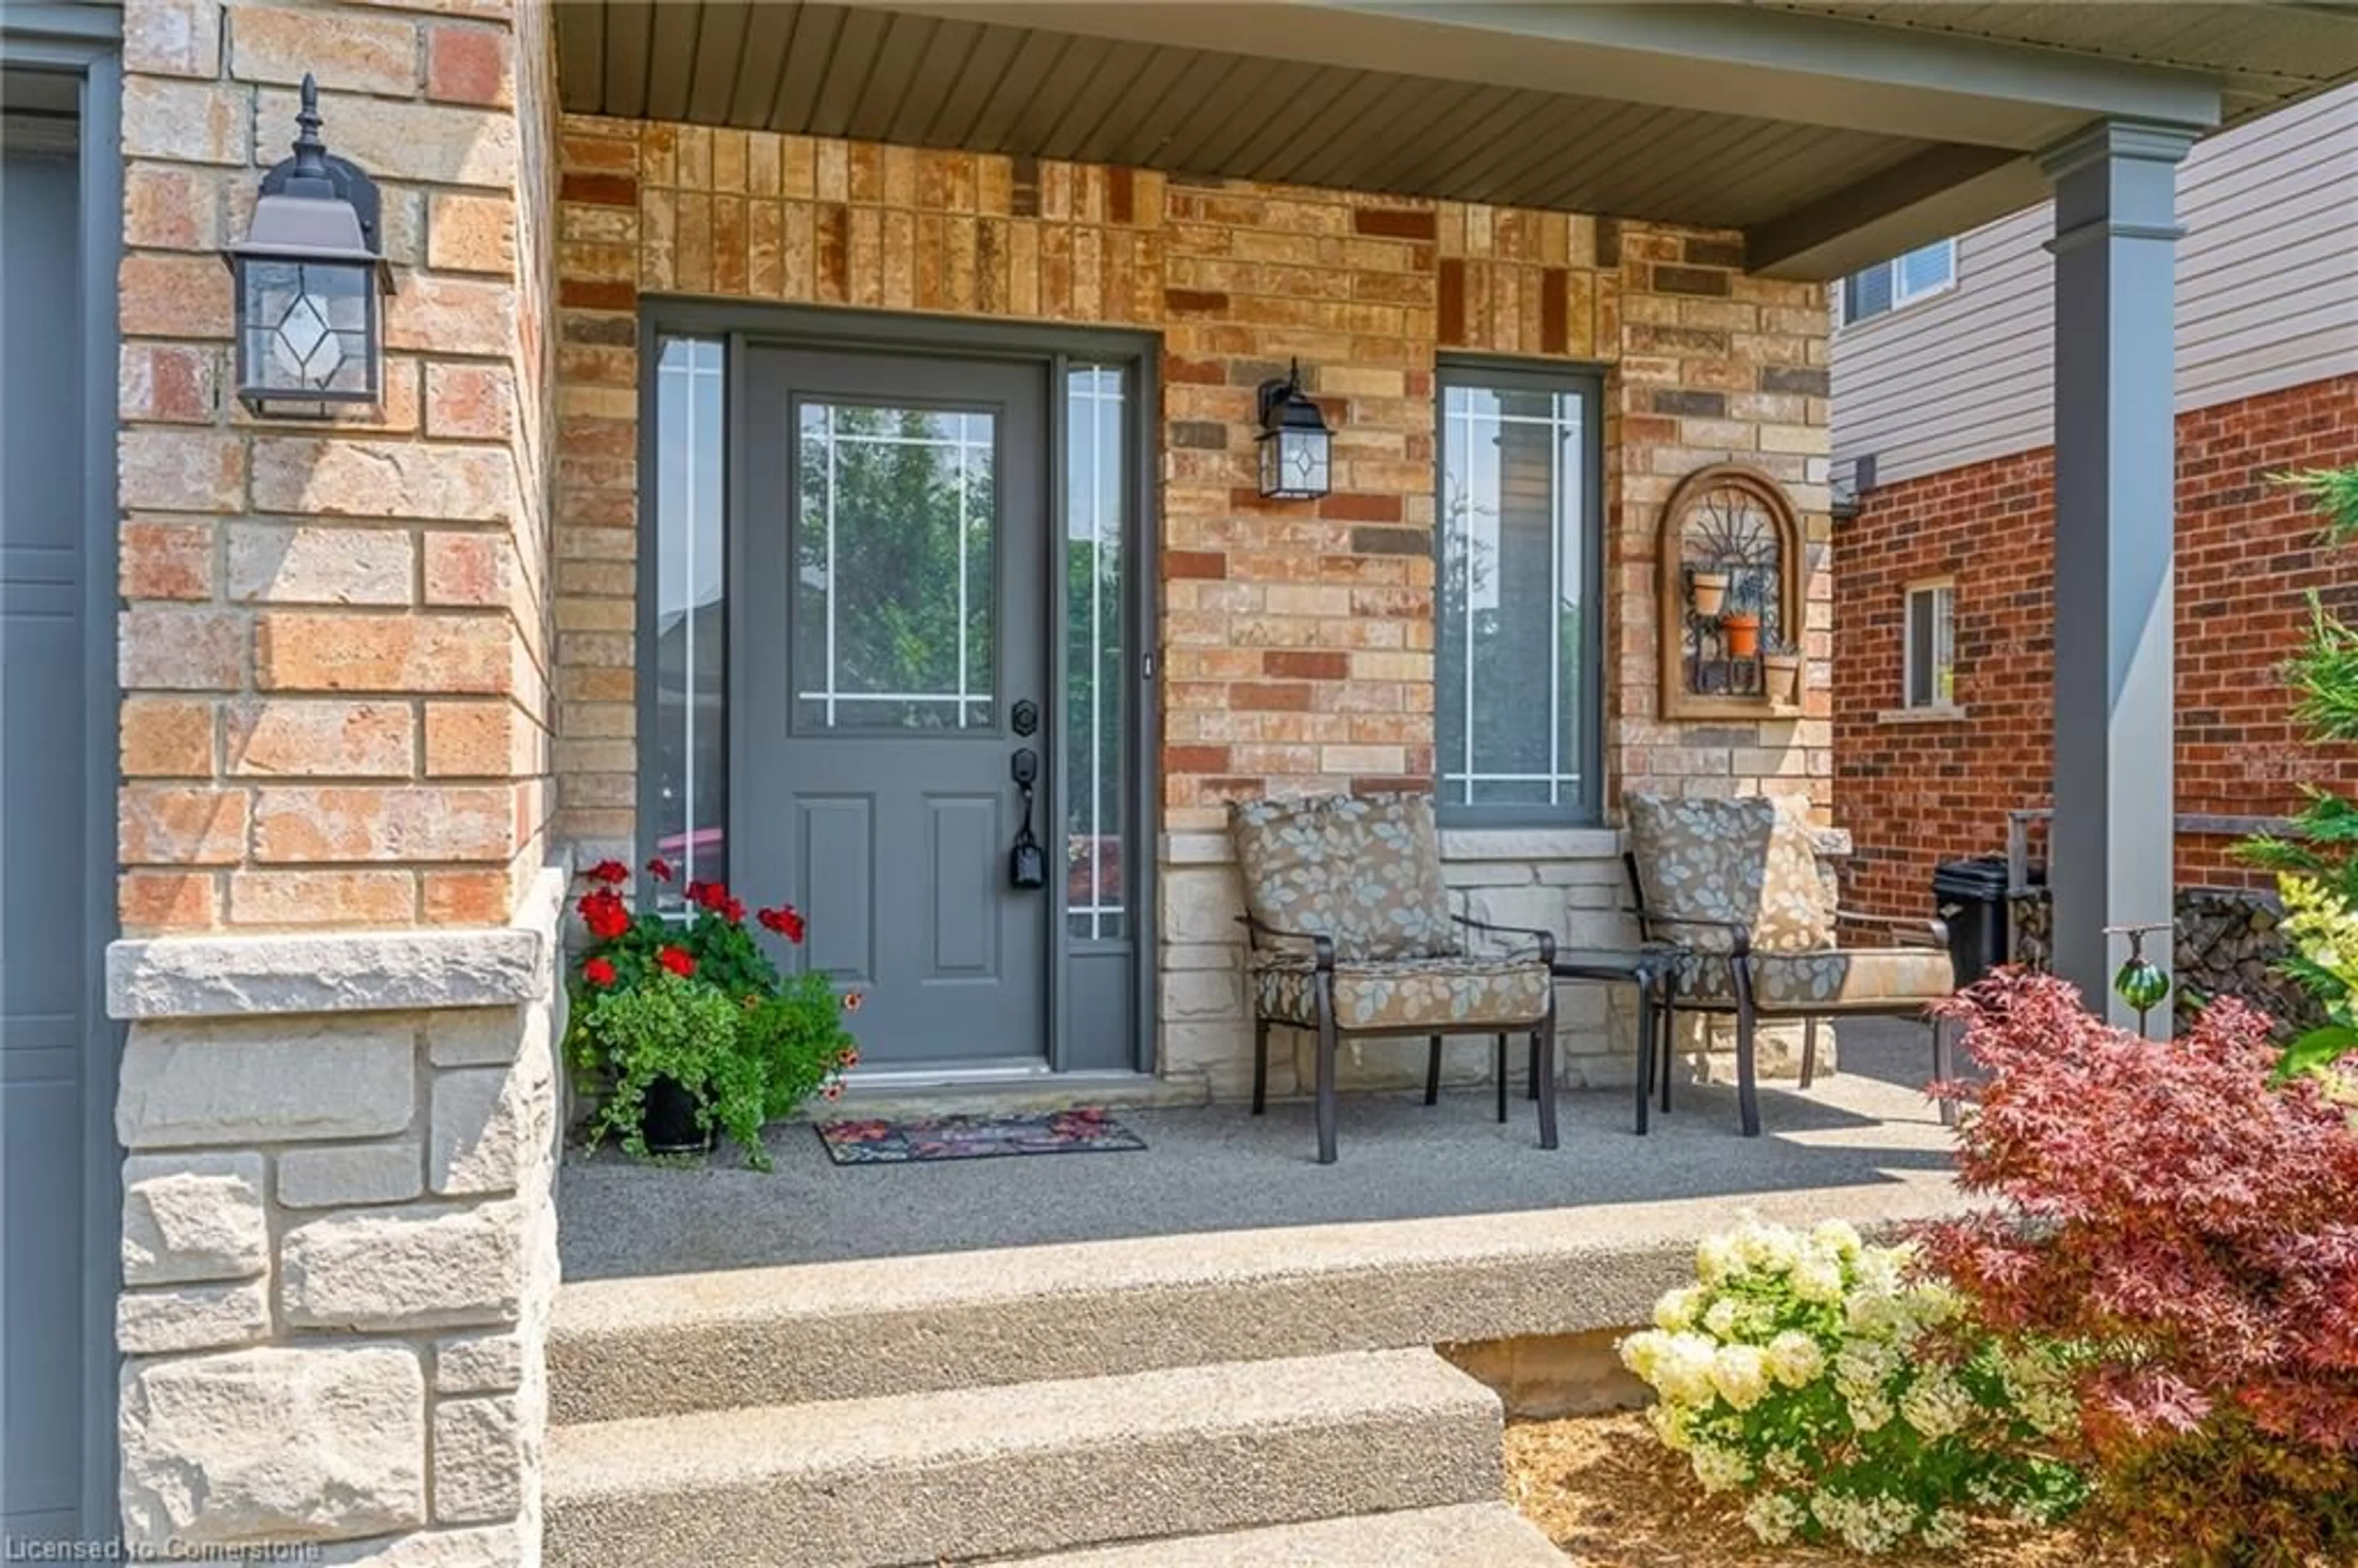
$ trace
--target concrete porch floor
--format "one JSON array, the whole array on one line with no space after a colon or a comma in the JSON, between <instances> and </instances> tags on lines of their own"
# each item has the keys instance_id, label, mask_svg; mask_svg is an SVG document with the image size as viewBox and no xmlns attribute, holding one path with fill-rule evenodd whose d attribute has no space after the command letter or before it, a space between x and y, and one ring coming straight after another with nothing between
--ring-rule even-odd
<instances>
[{"instance_id":1,"label":"concrete porch floor","mask_svg":"<svg viewBox=\"0 0 2358 1568\"><path fill-rule=\"evenodd\" d=\"M787 1123L770 1131L773 1173L749 1172L725 1157L699 1169L642 1168L610 1155L569 1154L557 1193L565 1278L569 1281L1071 1243L1318 1226L1634 1206L1675 1207L1683 1230L1748 1213L1807 1223L1836 1213L1860 1223L1921 1217L1954 1206L1946 1133L1919 1090L1929 1073L1929 1044L1921 1025L1862 1020L1842 1029L1842 1071L1802 1095L1788 1081L1763 1085L1764 1137L1740 1139L1732 1087L1681 1084L1670 1116L1655 1115L1646 1139L1632 1135L1629 1092L1584 1092L1562 1097L1562 1148L1540 1151L1533 1106L1518 1098L1502 1127L1487 1090L1450 1094L1428 1108L1413 1095L1346 1096L1337 1165L1316 1167L1308 1103L1282 1102L1255 1119L1240 1104L1114 1112L1149 1144L1145 1151L877 1166L834 1166L809 1126Z\"/></svg>"}]
</instances>

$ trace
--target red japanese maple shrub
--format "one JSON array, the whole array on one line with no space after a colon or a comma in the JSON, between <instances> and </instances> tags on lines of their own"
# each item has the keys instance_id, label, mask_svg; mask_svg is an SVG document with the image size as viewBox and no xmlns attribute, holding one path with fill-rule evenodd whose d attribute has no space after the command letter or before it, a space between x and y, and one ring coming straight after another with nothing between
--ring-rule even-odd
<instances>
[{"instance_id":1,"label":"red japanese maple shrub","mask_svg":"<svg viewBox=\"0 0 2358 1568\"><path fill-rule=\"evenodd\" d=\"M1988 1329L2082 1346L2082 1438L2099 1483L2094 1505L2119 1534L2192 1563L2268 1564L2358 1561L2358 1127L2314 1079L2270 1087L2276 1054L2264 1017L2231 1001L2215 1002L2180 1040L2147 1041L2088 1015L2072 988L2054 979L2005 970L1948 1004L1989 1081L1949 1087L1977 1106L1960 1131L1960 1184L1999 1202L1985 1213L1926 1227L1925 1260L1967 1295Z\"/></svg>"}]
</instances>

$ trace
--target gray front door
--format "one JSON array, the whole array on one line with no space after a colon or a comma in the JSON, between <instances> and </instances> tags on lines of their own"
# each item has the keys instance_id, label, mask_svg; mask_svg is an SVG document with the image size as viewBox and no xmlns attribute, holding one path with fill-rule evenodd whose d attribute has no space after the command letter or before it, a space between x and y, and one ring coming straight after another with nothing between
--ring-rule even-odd
<instances>
[{"instance_id":1,"label":"gray front door","mask_svg":"<svg viewBox=\"0 0 2358 1568\"><path fill-rule=\"evenodd\" d=\"M1011 886L1008 857L1024 814L1013 771L1020 752L1038 762L1032 829L1042 846L1060 845L1049 798L1055 704L1047 689L1045 367L994 361L753 347L745 353L739 537L741 558L730 842L745 849L734 876L751 892L783 887L810 921L802 958L862 996L856 1028L869 1064L1037 1064L1046 1054L1049 890ZM1064 853L1043 848L1048 875L1063 874Z\"/></svg>"},{"instance_id":2,"label":"gray front door","mask_svg":"<svg viewBox=\"0 0 2358 1568\"><path fill-rule=\"evenodd\" d=\"M83 1082L90 970L83 900L95 894L82 864L91 782L84 775L83 514L78 325L78 171L72 152L27 151L24 126L11 126L0 174L0 231L9 237L0 276L0 1541L16 1544L79 1537L85 1421Z\"/></svg>"}]
</instances>

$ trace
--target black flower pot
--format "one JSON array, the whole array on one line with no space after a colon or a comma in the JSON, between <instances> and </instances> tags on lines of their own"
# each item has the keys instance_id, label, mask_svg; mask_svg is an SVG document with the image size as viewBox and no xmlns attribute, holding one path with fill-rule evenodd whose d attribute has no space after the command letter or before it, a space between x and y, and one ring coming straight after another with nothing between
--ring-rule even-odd
<instances>
[{"instance_id":1,"label":"black flower pot","mask_svg":"<svg viewBox=\"0 0 2358 1568\"><path fill-rule=\"evenodd\" d=\"M717 1145L717 1133L700 1128L698 1116L703 1105L698 1096L669 1076L655 1076L649 1083L643 1100L642 1130L648 1152L667 1155L709 1153Z\"/></svg>"}]
</instances>

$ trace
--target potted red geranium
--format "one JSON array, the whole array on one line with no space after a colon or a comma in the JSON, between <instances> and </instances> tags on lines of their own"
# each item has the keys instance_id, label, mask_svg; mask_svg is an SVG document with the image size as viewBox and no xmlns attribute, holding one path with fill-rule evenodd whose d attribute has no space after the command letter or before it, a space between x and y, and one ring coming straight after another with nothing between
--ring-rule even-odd
<instances>
[{"instance_id":1,"label":"potted red geranium","mask_svg":"<svg viewBox=\"0 0 2358 1568\"><path fill-rule=\"evenodd\" d=\"M839 1075L859 1058L843 1014L860 1005L856 992L838 998L824 975L806 968L784 978L746 924L747 906L719 882L690 882L685 890L690 911L685 920L630 908L620 891L631 873L620 861L606 860L586 873L591 885L576 903L588 936L573 979L567 1055L578 1073L600 1080L603 1092L587 1131L592 1144L611 1136L635 1157L708 1152L725 1131L757 1168L767 1166L760 1131L815 1095L839 1093ZM805 919L790 904L752 912L760 926L797 946L805 936ZM673 870L659 859L647 868L658 881L669 881Z\"/></svg>"}]
</instances>

